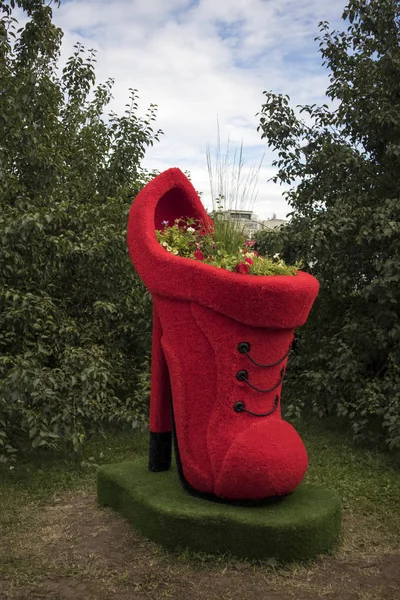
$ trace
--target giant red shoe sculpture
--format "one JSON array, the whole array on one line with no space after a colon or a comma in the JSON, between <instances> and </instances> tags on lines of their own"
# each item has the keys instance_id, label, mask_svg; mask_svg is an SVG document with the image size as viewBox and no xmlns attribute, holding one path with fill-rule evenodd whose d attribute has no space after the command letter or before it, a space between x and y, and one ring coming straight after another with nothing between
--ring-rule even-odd
<instances>
[{"instance_id":1,"label":"giant red shoe sculpture","mask_svg":"<svg viewBox=\"0 0 400 600\"><path fill-rule=\"evenodd\" d=\"M302 480L308 463L306 450L296 430L281 418L280 404L281 386L295 328L305 322L319 289L317 279L300 271L294 276L264 276L242 275L169 253L157 241L155 231L181 217L192 217L210 225L211 221L191 183L180 170L173 168L159 175L140 192L131 207L128 226L128 246L133 263L153 298L152 370L150 412L150 471L161 471L170 468L172 425L175 431L177 461L182 481L190 492L216 500L235 501L255 501L291 493Z\"/></svg>"}]
</instances>

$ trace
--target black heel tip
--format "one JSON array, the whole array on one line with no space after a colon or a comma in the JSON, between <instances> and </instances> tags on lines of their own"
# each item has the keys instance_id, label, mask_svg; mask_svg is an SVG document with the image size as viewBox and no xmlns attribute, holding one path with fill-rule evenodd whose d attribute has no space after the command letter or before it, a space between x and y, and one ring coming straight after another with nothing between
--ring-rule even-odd
<instances>
[{"instance_id":1,"label":"black heel tip","mask_svg":"<svg viewBox=\"0 0 400 600\"><path fill-rule=\"evenodd\" d=\"M169 470L171 465L172 447L172 432L155 433L150 432L149 459L149 463L148 467L151 472L159 472Z\"/></svg>"}]
</instances>

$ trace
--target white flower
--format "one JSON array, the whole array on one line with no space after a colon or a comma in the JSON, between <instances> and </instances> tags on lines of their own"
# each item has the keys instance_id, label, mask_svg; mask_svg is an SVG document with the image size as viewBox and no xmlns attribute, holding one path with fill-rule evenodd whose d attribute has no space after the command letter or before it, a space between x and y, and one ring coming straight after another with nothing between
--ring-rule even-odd
<instances>
[{"instance_id":1,"label":"white flower","mask_svg":"<svg viewBox=\"0 0 400 600\"><path fill-rule=\"evenodd\" d=\"M278 253L274 254L273 257L274 259L278 259L280 256L280 254Z\"/></svg>"},{"instance_id":2,"label":"white flower","mask_svg":"<svg viewBox=\"0 0 400 600\"><path fill-rule=\"evenodd\" d=\"M189 232L195 232L195 229L192 227L188 227L187 230Z\"/></svg>"},{"instance_id":3,"label":"white flower","mask_svg":"<svg viewBox=\"0 0 400 600\"><path fill-rule=\"evenodd\" d=\"M178 250L174 249L176 250L172 250L172 252L174 255L178 255Z\"/></svg>"},{"instance_id":4,"label":"white flower","mask_svg":"<svg viewBox=\"0 0 400 600\"><path fill-rule=\"evenodd\" d=\"M167 247L168 245L168 244L165 240L163 243L162 241L162 246Z\"/></svg>"}]
</instances>

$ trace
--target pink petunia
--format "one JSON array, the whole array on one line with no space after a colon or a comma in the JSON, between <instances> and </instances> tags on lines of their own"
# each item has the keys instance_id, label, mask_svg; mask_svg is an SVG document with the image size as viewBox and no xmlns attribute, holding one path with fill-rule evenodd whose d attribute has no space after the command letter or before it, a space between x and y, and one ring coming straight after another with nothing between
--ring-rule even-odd
<instances>
[{"instance_id":1,"label":"pink petunia","mask_svg":"<svg viewBox=\"0 0 400 600\"><path fill-rule=\"evenodd\" d=\"M200 250L196 250L194 253L194 256L196 260L200 260L200 261L204 260L204 255Z\"/></svg>"},{"instance_id":2,"label":"pink petunia","mask_svg":"<svg viewBox=\"0 0 400 600\"><path fill-rule=\"evenodd\" d=\"M249 265L245 263L241 262L243 263L238 263L235 267L235 271L240 273L245 274L249 272Z\"/></svg>"}]
</instances>

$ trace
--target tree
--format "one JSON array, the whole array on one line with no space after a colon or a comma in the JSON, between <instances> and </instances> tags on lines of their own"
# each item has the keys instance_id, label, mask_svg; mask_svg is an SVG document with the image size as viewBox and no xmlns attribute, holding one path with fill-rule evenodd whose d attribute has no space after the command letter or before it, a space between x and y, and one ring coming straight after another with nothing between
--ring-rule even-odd
<instances>
[{"instance_id":1,"label":"tree","mask_svg":"<svg viewBox=\"0 0 400 600\"><path fill-rule=\"evenodd\" d=\"M289 106L289 97L265 91L266 100L261 109L259 130L270 146L278 152L276 181L292 185L286 196L293 210L289 225L281 231L280 243L284 259L303 259L306 269L317 277L321 284L321 291L308 326L300 336L291 389L301 399L292 408L311 403L317 413L335 413L350 420L355 435L368 438L382 432L390 448L400 447L400 325L399 321L400 279L400 7L398 0L350 0L343 13L347 28L343 32L331 31L327 22L320 23L319 45L324 64L330 71L330 84L326 93L333 104L301 106L298 114Z\"/></svg>"},{"instance_id":2,"label":"tree","mask_svg":"<svg viewBox=\"0 0 400 600\"><path fill-rule=\"evenodd\" d=\"M161 130L153 131L152 125L156 117L156 106L151 104L144 119L137 115L137 91L130 89L130 100L123 117L112 113L108 119L103 114L112 97L112 80L95 86L95 53L78 45L59 76L57 68L63 32L52 23L52 7L42 0L0 1L0 238L0 462L10 461L27 438L33 447L56 448L66 445L78 450L88 435L109 423L134 424L147 417L146 382L142 367L147 363L150 346L151 300L130 264L125 237L127 214L132 199L150 176L139 167L147 147L160 138ZM12 12L17 6L25 10L29 21L19 30Z\"/></svg>"}]
</instances>

